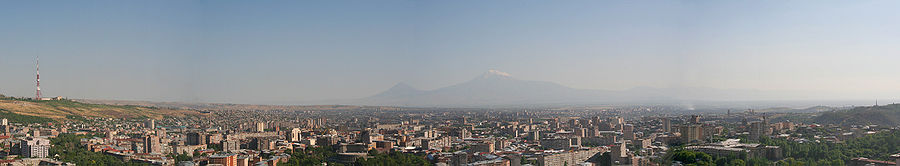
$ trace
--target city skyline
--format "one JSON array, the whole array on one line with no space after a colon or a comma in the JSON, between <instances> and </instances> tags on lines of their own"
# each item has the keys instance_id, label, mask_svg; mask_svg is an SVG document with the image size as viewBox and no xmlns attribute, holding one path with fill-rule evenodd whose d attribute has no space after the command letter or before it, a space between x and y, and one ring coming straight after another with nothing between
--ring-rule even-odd
<instances>
[{"instance_id":1,"label":"city skyline","mask_svg":"<svg viewBox=\"0 0 900 166\"><path fill-rule=\"evenodd\" d=\"M383 1L298 1L180 0L124 1L98 0L66 1L31 0L0 2L0 159L0 166L36 165L79 166L568 166L758 166L769 165L900 166L900 77L895 77L900 68L900 22L899 1L684 1L535 1L531 0Z\"/></svg>"},{"instance_id":2,"label":"city skyline","mask_svg":"<svg viewBox=\"0 0 900 166\"><path fill-rule=\"evenodd\" d=\"M381 92L398 83L404 83L421 90L432 90L464 82L491 69L507 72L522 80L547 81L578 89L625 90L637 87L698 87L791 92L795 95L815 92L828 95L809 95L818 100L895 100L900 78L892 77L897 69L891 62L898 60L900 34L893 30L900 28L891 9L897 2L814 3L769 1L760 3L738 2L604 2L562 3L497 1L468 5L464 2L362 2L348 5L336 2L283 2L253 3L230 1L215 3L200 1L112 2L60 2L31 1L5 3L0 21L14 23L0 28L0 77L0 93L15 96L34 96L34 58L41 56L44 64L42 88L46 96L62 96L74 98L266 104L292 102L300 104L311 101L364 98Z\"/></svg>"}]
</instances>

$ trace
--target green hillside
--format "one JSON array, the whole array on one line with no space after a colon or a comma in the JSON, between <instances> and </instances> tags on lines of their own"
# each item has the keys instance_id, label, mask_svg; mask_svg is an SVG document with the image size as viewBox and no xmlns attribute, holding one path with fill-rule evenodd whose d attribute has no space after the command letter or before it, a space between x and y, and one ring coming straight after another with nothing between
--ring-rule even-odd
<instances>
[{"instance_id":1,"label":"green hillside","mask_svg":"<svg viewBox=\"0 0 900 166\"><path fill-rule=\"evenodd\" d=\"M50 119L55 121L64 120L73 120L88 117L119 118L148 118L159 119L165 117L173 117L196 116L202 114L198 112L190 110L166 109L140 106L127 106L84 103L70 100L53 100L39 101L27 99L0 96L0 116L10 119L31 119L23 121L34 121L41 122Z\"/></svg>"},{"instance_id":2,"label":"green hillside","mask_svg":"<svg viewBox=\"0 0 900 166\"><path fill-rule=\"evenodd\" d=\"M855 125L878 125L895 126L900 125L900 104L891 104L891 105L863 107L857 107L852 109L824 112L819 117L815 118L815 122L825 124Z\"/></svg>"}]
</instances>

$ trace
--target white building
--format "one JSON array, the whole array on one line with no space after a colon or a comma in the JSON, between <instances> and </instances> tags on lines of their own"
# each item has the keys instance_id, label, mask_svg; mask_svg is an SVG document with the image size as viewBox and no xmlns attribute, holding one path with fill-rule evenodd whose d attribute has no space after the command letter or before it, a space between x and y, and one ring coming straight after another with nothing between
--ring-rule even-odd
<instances>
[{"instance_id":1,"label":"white building","mask_svg":"<svg viewBox=\"0 0 900 166\"><path fill-rule=\"evenodd\" d=\"M50 144L50 140L43 138L29 138L28 140L24 140L21 145L21 151L22 156L32 158L46 158L49 154L49 150L51 146Z\"/></svg>"},{"instance_id":2,"label":"white building","mask_svg":"<svg viewBox=\"0 0 900 166\"><path fill-rule=\"evenodd\" d=\"M156 128L155 124L155 120L151 119L145 122L145 127L147 128L154 129Z\"/></svg>"},{"instance_id":3,"label":"white building","mask_svg":"<svg viewBox=\"0 0 900 166\"><path fill-rule=\"evenodd\" d=\"M287 137L290 142L298 142L302 140L302 133L301 129L297 128L293 128L288 134Z\"/></svg>"},{"instance_id":4,"label":"white building","mask_svg":"<svg viewBox=\"0 0 900 166\"><path fill-rule=\"evenodd\" d=\"M263 122L257 122L255 126L255 131L258 132L264 132L265 130L265 126L267 125Z\"/></svg>"}]
</instances>

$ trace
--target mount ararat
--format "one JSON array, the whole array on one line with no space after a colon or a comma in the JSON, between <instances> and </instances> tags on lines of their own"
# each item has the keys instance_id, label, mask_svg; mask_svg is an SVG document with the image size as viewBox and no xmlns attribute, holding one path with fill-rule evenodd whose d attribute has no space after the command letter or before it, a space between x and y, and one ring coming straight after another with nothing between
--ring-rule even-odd
<instances>
[{"instance_id":1,"label":"mount ararat","mask_svg":"<svg viewBox=\"0 0 900 166\"><path fill-rule=\"evenodd\" d=\"M705 100L718 101L733 101L760 100L786 97L782 94L755 90L726 90L710 88L692 87L682 87L662 88L640 87L617 91L609 90L577 89L551 82L541 81L522 80L514 78L509 74L495 70L490 70L482 75L466 82L432 90L421 90L404 83L399 83L385 91L366 98L341 101L335 104L368 105L431 107L450 107L467 106L471 107L486 106L520 106L579 104L612 104L635 103L677 103L683 101Z\"/></svg>"}]
</instances>

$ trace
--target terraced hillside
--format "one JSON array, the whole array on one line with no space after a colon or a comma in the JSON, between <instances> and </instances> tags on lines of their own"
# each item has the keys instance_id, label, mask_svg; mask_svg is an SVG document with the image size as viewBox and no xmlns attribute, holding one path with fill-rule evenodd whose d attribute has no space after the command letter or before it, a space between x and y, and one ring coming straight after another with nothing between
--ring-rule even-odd
<instances>
[{"instance_id":1,"label":"terraced hillside","mask_svg":"<svg viewBox=\"0 0 900 166\"><path fill-rule=\"evenodd\" d=\"M123 118L148 118L159 119L165 117L199 116L201 113L196 111L188 110L166 109L150 107L136 106L109 105L101 104L91 104L68 100L59 100L37 101L32 100L7 97L0 97L0 111L7 114L16 114L28 116L34 116L48 118L56 120L76 119L86 117Z\"/></svg>"}]
</instances>

